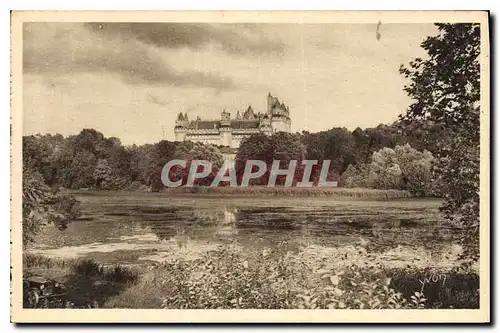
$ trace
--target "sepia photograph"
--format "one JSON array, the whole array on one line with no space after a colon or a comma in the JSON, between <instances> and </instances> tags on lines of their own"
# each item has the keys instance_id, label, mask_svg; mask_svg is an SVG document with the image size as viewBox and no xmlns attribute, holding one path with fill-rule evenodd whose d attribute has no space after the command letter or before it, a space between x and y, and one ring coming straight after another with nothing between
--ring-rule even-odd
<instances>
[{"instance_id":1,"label":"sepia photograph","mask_svg":"<svg viewBox=\"0 0 500 333\"><path fill-rule=\"evenodd\" d=\"M11 190L12 322L490 322L490 174L489 12L15 12L11 12L12 40Z\"/></svg>"}]
</instances>

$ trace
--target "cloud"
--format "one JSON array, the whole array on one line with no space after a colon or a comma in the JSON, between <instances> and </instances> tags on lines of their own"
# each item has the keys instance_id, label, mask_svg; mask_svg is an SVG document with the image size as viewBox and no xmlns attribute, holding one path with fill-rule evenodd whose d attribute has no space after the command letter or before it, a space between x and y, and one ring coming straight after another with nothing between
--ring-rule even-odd
<instances>
[{"instance_id":1,"label":"cloud","mask_svg":"<svg viewBox=\"0 0 500 333\"><path fill-rule=\"evenodd\" d=\"M166 106L170 104L169 103L165 101L162 100L159 96L152 94L147 94L147 98L148 102L154 104L162 106Z\"/></svg>"},{"instance_id":2,"label":"cloud","mask_svg":"<svg viewBox=\"0 0 500 333\"><path fill-rule=\"evenodd\" d=\"M121 36L100 35L93 33L78 23L25 23L24 30L23 68L26 73L51 73L60 74L88 72L109 72L118 75L128 83L160 83L181 86L188 85L202 87L212 87L218 91L232 89L236 85L230 77L223 77L214 72L193 70L177 71L171 66L156 48L137 39L128 39Z\"/></svg>"},{"instance_id":3,"label":"cloud","mask_svg":"<svg viewBox=\"0 0 500 333\"><path fill-rule=\"evenodd\" d=\"M132 38L145 43L165 48L179 48L186 47L195 50L202 50L210 44L214 44L227 53L239 55L282 55L285 50L285 44L279 40L271 38L265 34L265 29L259 29L267 24L261 24L260 26L249 24L219 24L171 23L89 23L85 26L97 34L128 39Z\"/></svg>"}]
</instances>

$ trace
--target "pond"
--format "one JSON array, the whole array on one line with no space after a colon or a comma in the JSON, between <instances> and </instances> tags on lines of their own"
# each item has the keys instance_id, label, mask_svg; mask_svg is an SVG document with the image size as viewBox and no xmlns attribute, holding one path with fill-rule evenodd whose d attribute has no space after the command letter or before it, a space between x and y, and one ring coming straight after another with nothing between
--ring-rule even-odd
<instances>
[{"instance_id":1,"label":"pond","mask_svg":"<svg viewBox=\"0 0 500 333\"><path fill-rule=\"evenodd\" d=\"M381 252L400 246L423 248L430 253L438 253L451 243L450 226L441 219L438 209L442 202L436 199L412 199L381 201L334 200L327 197L238 197L190 194L174 196L162 193L89 191L73 193L81 203L83 214L79 220L72 222L66 230L60 231L53 227L46 227L32 252L61 258L90 257L104 263L136 264L144 262L156 262L177 256L188 258L213 249L222 244L235 244L244 249L273 248L284 245L288 251L295 251L311 245L332 248L351 245L363 245L371 252Z\"/></svg>"}]
</instances>

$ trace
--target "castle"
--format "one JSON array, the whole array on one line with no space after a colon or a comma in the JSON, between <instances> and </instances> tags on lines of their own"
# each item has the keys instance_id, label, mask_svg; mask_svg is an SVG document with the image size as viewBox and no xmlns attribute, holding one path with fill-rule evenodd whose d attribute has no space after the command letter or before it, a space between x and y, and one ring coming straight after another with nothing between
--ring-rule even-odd
<instances>
[{"instance_id":1,"label":"castle","mask_svg":"<svg viewBox=\"0 0 500 333\"><path fill-rule=\"evenodd\" d=\"M289 108L283 103L276 98L269 94L267 98L267 112L263 113L255 113L250 105L242 114L238 111L235 118L231 118L231 114L224 110L221 114L221 118L216 120L203 120L199 117L195 120L189 120L187 114L179 113L175 125L174 132L176 141L182 141L187 140L220 146L228 147L234 149L238 148L242 140L255 133L272 134L270 133L281 131L290 133L291 129L291 120L289 114Z\"/></svg>"}]
</instances>

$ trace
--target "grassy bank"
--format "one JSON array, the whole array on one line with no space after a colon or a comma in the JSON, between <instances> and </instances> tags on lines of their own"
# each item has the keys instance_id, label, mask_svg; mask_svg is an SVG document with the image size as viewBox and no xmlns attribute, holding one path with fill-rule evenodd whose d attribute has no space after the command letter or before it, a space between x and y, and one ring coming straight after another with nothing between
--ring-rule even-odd
<instances>
[{"instance_id":1,"label":"grassy bank","mask_svg":"<svg viewBox=\"0 0 500 333\"><path fill-rule=\"evenodd\" d=\"M244 196L259 196L264 197L268 196L311 197L329 197L337 199L354 199L377 200L402 199L413 198L412 194L408 191L396 190L385 190L362 188L329 188L311 187L307 188L291 187L273 187L261 186L239 187L210 187L199 186L195 187L189 187L167 188L162 191L163 193L174 194L202 194L213 195Z\"/></svg>"}]
</instances>

